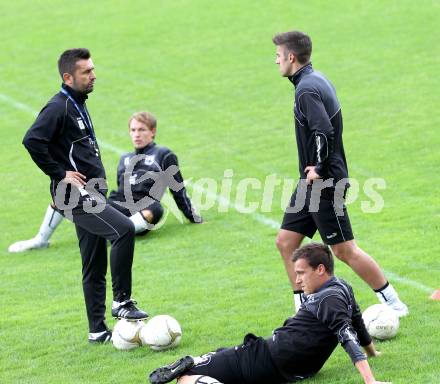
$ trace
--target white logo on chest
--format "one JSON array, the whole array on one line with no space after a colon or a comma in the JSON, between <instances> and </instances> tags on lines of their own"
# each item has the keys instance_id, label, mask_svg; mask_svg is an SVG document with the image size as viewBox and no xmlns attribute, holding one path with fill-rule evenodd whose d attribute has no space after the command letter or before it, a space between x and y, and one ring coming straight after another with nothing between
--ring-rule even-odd
<instances>
[{"instance_id":1,"label":"white logo on chest","mask_svg":"<svg viewBox=\"0 0 440 384\"><path fill-rule=\"evenodd\" d=\"M130 185L132 185L136 184L136 182L137 174L134 174L129 177L129 181Z\"/></svg>"},{"instance_id":2,"label":"white logo on chest","mask_svg":"<svg viewBox=\"0 0 440 384\"><path fill-rule=\"evenodd\" d=\"M146 154L144 162L146 166L147 165L151 165L153 164L155 160L155 156L153 155L149 155L147 156Z\"/></svg>"},{"instance_id":3,"label":"white logo on chest","mask_svg":"<svg viewBox=\"0 0 440 384\"><path fill-rule=\"evenodd\" d=\"M85 130L86 128L82 119L81 118L77 118L77 122L79 127L81 130Z\"/></svg>"},{"instance_id":4,"label":"white logo on chest","mask_svg":"<svg viewBox=\"0 0 440 384\"><path fill-rule=\"evenodd\" d=\"M316 298L315 297L313 294L309 294L307 297L307 302L310 303L314 303Z\"/></svg>"}]
</instances>

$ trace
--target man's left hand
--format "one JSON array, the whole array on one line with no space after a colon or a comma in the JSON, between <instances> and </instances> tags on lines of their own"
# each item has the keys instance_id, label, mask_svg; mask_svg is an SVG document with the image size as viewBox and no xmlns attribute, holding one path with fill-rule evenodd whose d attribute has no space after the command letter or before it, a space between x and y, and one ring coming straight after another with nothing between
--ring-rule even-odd
<instances>
[{"instance_id":1,"label":"man's left hand","mask_svg":"<svg viewBox=\"0 0 440 384\"><path fill-rule=\"evenodd\" d=\"M307 175L307 183L308 185L312 184L313 180L319 179L322 177L315 172L315 166L307 166L304 170L304 171Z\"/></svg>"}]
</instances>

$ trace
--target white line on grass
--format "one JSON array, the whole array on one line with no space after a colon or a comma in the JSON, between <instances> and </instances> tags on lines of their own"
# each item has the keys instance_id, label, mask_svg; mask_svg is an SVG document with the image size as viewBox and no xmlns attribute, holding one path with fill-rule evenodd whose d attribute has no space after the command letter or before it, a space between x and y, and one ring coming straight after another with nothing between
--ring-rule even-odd
<instances>
[{"instance_id":1,"label":"white line on grass","mask_svg":"<svg viewBox=\"0 0 440 384\"><path fill-rule=\"evenodd\" d=\"M190 181L186 180L185 183L192 186L195 189L206 194L208 198L209 197L216 200L220 204L223 206L227 205L228 207L237 211L242 212L246 210L244 206L237 204L232 203L227 199L221 196L206 189L193 184ZM255 212L249 215L257 221L270 227L273 229L279 229L281 224L276 221L261 214ZM100 139L98 141L100 146L109 150L119 155L121 155L126 152Z\"/></svg>"},{"instance_id":2,"label":"white line on grass","mask_svg":"<svg viewBox=\"0 0 440 384\"><path fill-rule=\"evenodd\" d=\"M206 189L193 184L186 179L185 184L193 187L194 189L204 193L209 197L215 200L220 204L224 206L227 205L229 208L234 209L239 212L242 212L246 210L244 206L237 204L232 203L227 199L221 196ZM254 212L256 213L249 214L253 219L274 229L279 229L281 224L276 221L261 214ZM119 155L121 155L126 152L102 140L98 140L100 146L114 152Z\"/></svg>"},{"instance_id":3,"label":"white line on grass","mask_svg":"<svg viewBox=\"0 0 440 384\"><path fill-rule=\"evenodd\" d=\"M398 275L392 272L383 270L385 274L392 279L406 285L411 286L425 292L430 293L434 291L434 289L416 281ZM7 95L0 93L0 100L11 105L17 109L30 113L35 117L38 113L32 107L17 101ZM196 186L198 190L205 193L210 197L215 199L219 203L228 205L229 207L238 211L242 211L244 207L230 202L230 201L219 195L203 188ZM259 213L250 213L249 216L253 219L273 229L280 229L280 223ZM105 148L119 155L127 152L100 139L98 144L103 148ZM187 182L190 186L191 183Z\"/></svg>"},{"instance_id":4,"label":"white line on grass","mask_svg":"<svg viewBox=\"0 0 440 384\"><path fill-rule=\"evenodd\" d=\"M230 208L234 209L239 212L242 212L246 210L244 206L237 204L232 203L227 199L223 197L204 188L194 185L190 182L184 182L190 185L192 185L194 189L204 193L209 197L214 199L223 206L227 205ZM280 229L280 224L276 221L261 214L255 212L247 214L252 218L259 222L268 226L274 229Z\"/></svg>"},{"instance_id":5,"label":"white line on grass","mask_svg":"<svg viewBox=\"0 0 440 384\"><path fill-rule=\"evenodd\" d=\"M35 116L39 115L38 114L33 108L25 104L21 103L10 97L4 94L0 93L0 100L1 100L11 105L17 109L27 112Z\"/></svg>"},{"instance_id":6,"label":"white line on grass","mask_svg":"<svg viewBox=\"0 0 440 384\"><path fill-rule=\"evenodd\" d=\"M390 271L384 271L387 276L393 280L400 282L409 286L411 286L420 290L429 293L433 293L434 289L416 281L402 277Z\"/></svg>"}]
</instances>

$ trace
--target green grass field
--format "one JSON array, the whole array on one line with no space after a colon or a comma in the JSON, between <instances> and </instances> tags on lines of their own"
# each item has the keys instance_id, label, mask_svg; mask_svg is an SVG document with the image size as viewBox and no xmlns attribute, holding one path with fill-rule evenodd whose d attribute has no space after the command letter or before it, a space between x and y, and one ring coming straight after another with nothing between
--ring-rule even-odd
<instances>
[{"instance_id":1,"label":"green grass field","mask_svg":"<svg viewBox=\"0 0 440 384\"><path fill-rule=\"evenodd\" d=\"M361 183L360 197L348 207L357 242L379 262L410 309L410 317L403 319L396 339L378 344L383 356L370 362L377 379L403 383L439 383L440 372L439 303L428 299L431 291L440 287L439 205L440 89L439 75L440 1L400 1L232 1L172 0L160 1L32 1L0 2L2 44L0 59L1 172L0 261L0 383L145 383L145 373L184 354L196 354L239 343L247 331L266 336L293 312L289 284L274 242L277 230L274 222L282 221L281 185L276 188L271 212L238 213L233 188L246 176L263 181L272 173L281 179L298 177L292 114L293 87L278 74L271 37L278 32L296 28L310 33L314 43L313 65L334 81L344 114L344 138L351 176ZM111 187L115 185L116 165L121 151L132 150L125 122L134 111L148 109L159 119L157 143L169 146L178 154L184 178L212 178L220 185L225 169L233 169L232 203L227 212L219 212L218 202L202 213L207 223L199 226L183 224L170 215L163 228L136 242L133 296L152 314L168 313L180 321L184 334L179 348L159 353L143 348L130 352L119 352L110 345L93 347L86 342L87 326L81 283L81 264L74 227L65 221L54 235L49 249L9 255L6 248L14 241L31 237L36 233L49 200L48 178L35 166L20 142L36 113L60 87L55 61L64 49L82 45L91 49L98 79L89 104ZM310 384L363 382L340 346ZM380 191L386 206L378 213L363 213L361 201L370 201L361 188L372 177L385 179L387 188ZM377 301L375 295L348 267L337 261L336 273L351 282L363 309ZM248 190L247 202L262 202L262 190Z\"/></svg>"}]
</instances>

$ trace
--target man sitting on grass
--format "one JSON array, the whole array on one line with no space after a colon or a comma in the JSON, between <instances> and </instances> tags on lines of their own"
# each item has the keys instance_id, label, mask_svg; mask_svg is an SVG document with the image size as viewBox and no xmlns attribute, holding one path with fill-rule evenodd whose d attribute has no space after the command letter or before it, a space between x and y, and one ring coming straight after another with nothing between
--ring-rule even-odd
<instances>
[{"instance_id":1,"label":"man sitting on grass","mask_svg":"<svg viewBox=\"0 0 440 384\"><path fill-rule=\"evenodd\" d=\"M177 378L179 384L221 383L226 384L279 384L296 381L313 376L320 370L339 342L345 350L366 384L381 383L375 380L366 357L379 355L365 326L351 287L346 283L333 275L334 263L330 249L325 244L311 243L296 250L293 255L293 261L296 274L296 282L304 291L304 301L295 316L287 319L282 326L276 329L271 337L266 339L249 334L244 339L243 344L230 348L224 348L198 357L186 356L172 364L157 369L149 375L150 383L155 384L167 383ZM366 355L361 350L362 345Z\"/></svg>"}]
</instances>

